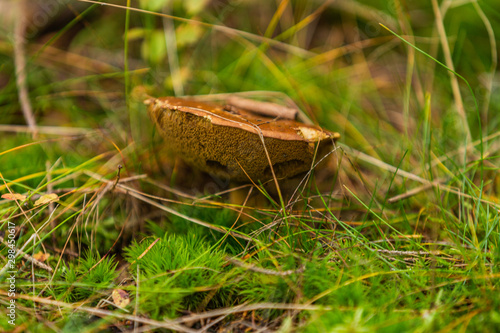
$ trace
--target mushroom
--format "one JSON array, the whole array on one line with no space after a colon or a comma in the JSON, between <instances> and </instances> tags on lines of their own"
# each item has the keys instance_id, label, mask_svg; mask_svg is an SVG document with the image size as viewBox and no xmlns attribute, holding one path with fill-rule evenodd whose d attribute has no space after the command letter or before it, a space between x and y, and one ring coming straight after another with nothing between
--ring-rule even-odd
<instances>
[{"instance_id":1,"label":"mushroom","mask_svg":"<svg viewBox=\"0 0 500 333\"><path fill-rule=\"evenodd\" d=\"M172 151L193 167L220 177L226 177L238 182L251 180L265 182L273 178L269 160L277 178L290 178L310 169L316 152L317 160L325 155L340 135L314 126L287 119L271 118L260 115L232 106L228 112L222 105L204 103L192 100L170 97L146 99L149 114Z\"/></svg>"}]
</instances>

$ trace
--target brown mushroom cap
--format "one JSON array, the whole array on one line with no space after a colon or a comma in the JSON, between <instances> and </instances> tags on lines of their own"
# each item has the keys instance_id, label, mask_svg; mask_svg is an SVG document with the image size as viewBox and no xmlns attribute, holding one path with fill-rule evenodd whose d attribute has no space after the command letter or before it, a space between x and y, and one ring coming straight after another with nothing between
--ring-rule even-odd
<instances>
[{"instance_id":1,"label":"brown mushroom cap","mask_svg":"<svg viewBox=\"0 0 500 333\"><path fill-rule=\"evenodd\" d=\"M322 157L340 136L338 133L333 133L311 125L304 124L291 120L269 118L233 107L230 112L217 105L171 97L148 99L145 103L149 105L148 112L171 149L189 164L203 171L237 181L248 181L248 176L254 181L266 181L272 179L271 169L264 150L263 140L271 160L274 172L278 178L288 178L309 170L313 161L316 145L319 144L318 157Z\"/></svg>"}]
</instances>

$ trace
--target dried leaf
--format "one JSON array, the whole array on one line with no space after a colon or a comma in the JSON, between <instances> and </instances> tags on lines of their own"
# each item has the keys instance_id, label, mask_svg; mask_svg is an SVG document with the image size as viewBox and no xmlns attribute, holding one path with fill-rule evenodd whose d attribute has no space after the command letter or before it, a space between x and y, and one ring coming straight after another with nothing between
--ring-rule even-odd
<instances>
[{"instance_id":1,"label":"dried leaf","mask_svg":"<svg viewBox=\"0 0 500 333\"><path fill-rule=\"evenodd\" d=\"M49 203L53 201L57 201L59 198L57 194L53 193L49 194L46 194L42 196L35 202L35 206L41 205Z\"/></svg>"},{"instance_id":2,"label":"dried leaf","mask_svg":"<svg viewBox=\"0 0 500 333\"><path fill-rule=\"evenodd\" d=\"M114 289L112 293L112 296L114 304L119 307L122 308L126 307L130 302L130 298L128 293L125 291L121 289Z\"/></svg>"},{"instance_id":3,"label":"dried leaf","mask_svg":"<svg viewBox=\"0 0 500 333\"><path fill-rule=\"evenodd\" d=\"M15 193L6 193L1 196L1 198L9 200L17 200L22 201L26 200L27 196L21 194Z\"/></svg>"},{"instance_id":4,"label":"dried leaf","mask_svg":"<svg viewBox=\"0 0 500 333\"><path fill-rule=\"evenodd\" d=\"M33 258L41 262L45 262L50 256L50 254L48 253L44 253L41 251L33 255Z\"/></svg>"}]
</instances>

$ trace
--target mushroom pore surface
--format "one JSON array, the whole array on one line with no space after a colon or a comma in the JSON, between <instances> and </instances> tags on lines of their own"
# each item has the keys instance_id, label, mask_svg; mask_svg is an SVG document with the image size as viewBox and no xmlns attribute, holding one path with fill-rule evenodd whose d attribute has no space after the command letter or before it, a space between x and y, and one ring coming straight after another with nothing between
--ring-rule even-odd
<instances>
[{"instance_id":1,"label":"mushroom pore surface","mask_svg":"<svg viewBox=\"0 0 500 333\"><path fill-rule=\"evenodd\" d=\"M307 171L311 168L316 149L318 149L316 160L325 155L332 146L334 140L340 136L336 133L332 133L315 126L307 125L290 120L278 120L255 115L238 109L236 113L226 111L220 106L169 97L147 100L149 113L171 150L193 167L220 177L226 177L236 181L248 181L249 177L254 181L266 181L273 178L269 162L264 149L264 143L277 178L288 178Z\"/></svg>"}]
</instances>

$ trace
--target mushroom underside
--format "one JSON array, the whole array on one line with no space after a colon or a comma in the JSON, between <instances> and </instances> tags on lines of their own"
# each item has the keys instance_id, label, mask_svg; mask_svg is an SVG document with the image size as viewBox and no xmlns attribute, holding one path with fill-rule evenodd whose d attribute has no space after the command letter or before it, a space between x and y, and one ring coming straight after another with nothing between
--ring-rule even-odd
<instances>
[{"instance_id":1,"label":"mushroom underside","mask_svg":"<svg viewBox=\"0 0 500 333\"><path fill-rule=\"evenodd\" d=\"M152 106L149 111L161 134L165 139L170 149L193 167L220 177L229 178L234 181L246 181L250 180L263 182L272 179L272 171L264 148L265 144L276 178L289 178L309 170L313 161L317 143L304 141L290 140L284 140L267 137L262 138L257 134L238 128L212 124L210 118L170 109L161 108ZM318 157L324 156L333 143L328 139L319 141Z\"/></svg>"}]
</instances>

